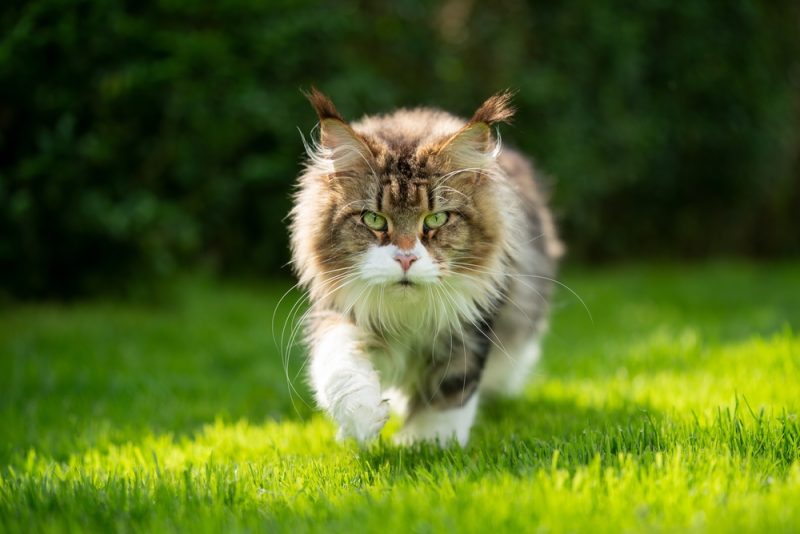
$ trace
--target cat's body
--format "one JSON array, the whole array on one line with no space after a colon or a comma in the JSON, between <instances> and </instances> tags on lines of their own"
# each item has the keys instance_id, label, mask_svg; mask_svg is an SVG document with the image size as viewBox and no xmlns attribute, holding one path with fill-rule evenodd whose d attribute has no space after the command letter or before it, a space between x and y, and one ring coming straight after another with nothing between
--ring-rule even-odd
<instances>
[{"instance_id":1,"label":"cat's body","mask_svg":"<svg viewBox=\"0 0 800 534\"><path fill-rule=\"evenodd\" d=\"M561 249L552 220L528 161L511 150L498 151L489 126L512 116L507 94L489 98L469 122L432 109L402 110L389 115L366 118L348 126L325 96L315 91L309 96L320 118L320 143L311 149L292 213L293 259L302 284L309 290L312 304L306 327L310 353L310 380L318 402L340 426L340 435L366 441L378 434L393 408L406 419L397 439L407 442L423 439L467 441L480 395L486 393L514 394L521 390L539 353L539 341L545 329L551 282Z\"/></svg>"}]
</instances>

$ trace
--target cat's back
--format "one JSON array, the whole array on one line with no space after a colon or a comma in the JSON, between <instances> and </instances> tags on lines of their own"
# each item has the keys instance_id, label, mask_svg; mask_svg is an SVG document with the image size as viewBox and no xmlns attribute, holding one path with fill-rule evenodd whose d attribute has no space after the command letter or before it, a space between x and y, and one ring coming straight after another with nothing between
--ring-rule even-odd
<instances>
[{"instance_id":1,"label":"cat's back","mask_svg":"<svg viewBox=\"0 0 800 534\"><path fill-rule=\"evenodd\" d=\"M527 219L526 223L533 238L530 245L540 250L543 255L553 261L558 259L564 254L564 247L558 236L554 219L549 207L549 199L542 175L535 167L530 159L520 152L516 150L504 147L498 156L497 161L520 199Z\"/></svg>"}]
</instances>

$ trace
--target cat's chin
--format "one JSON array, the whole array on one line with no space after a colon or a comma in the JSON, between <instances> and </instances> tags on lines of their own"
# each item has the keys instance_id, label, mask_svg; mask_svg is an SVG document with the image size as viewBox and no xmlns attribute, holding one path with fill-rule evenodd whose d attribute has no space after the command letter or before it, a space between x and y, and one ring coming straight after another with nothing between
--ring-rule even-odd
<instances>
[{"instance_id":1,"label":"cat's chin","mask_svg":"<svg viewBox=\"0 0 800 534\"><path fill-rule=\"evenodd\" d=\"M416 293L423 285L406 279L402 280L390 283L387 288L394 294L401 295L406 295Z\"/></svg>"},{"instance_id":2,"label":"cat's chin","mask_svg":"<svg viewBox=\"0 0 800 534\"><path fill-rule=\"evenodd\" d=\"M402 279L382 284L385 291L389 294L399 297L405 297L409 298L419 295L426 294L426 287L431 283L427 281L417 281L406 279Z\"/></svg>"},{"instance_id":3,"label":"cat's chin","mask_svg":"<svg viewBox=\"0 0 800 534\"><path fill-rule=\"evenodd\" d=\"M401 291L407 291L420 290L424 289L434 281L427 280L412 280L405 278L392 282L388 285L393 288L397 289Z\"/></svg>"},{"instance_id":4,"label":"cat's chin","mask_svg":"<svg viewBox=\"0 0 800 534\"><path fill-rule=\"evenodd\" d=\"M435 280L414 280L406 278L401 279L374 281L369 283L375 287L382 288L385 290L395 290L402 291L421 290L436 282Z\"/></svg>"}]
</instances>

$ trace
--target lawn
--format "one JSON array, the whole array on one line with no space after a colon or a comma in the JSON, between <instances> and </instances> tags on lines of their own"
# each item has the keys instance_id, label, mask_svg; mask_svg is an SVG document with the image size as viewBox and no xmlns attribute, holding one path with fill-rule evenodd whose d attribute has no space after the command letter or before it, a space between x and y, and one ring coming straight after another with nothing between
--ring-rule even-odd
<instances>
[{"instance_id":1,"label":"lawn","mask_svg":"<svg viewBox=\"0 0 800 534\"><path fill-rule=\"evenodd\" d=\"M391 421L381 442L365 449L335 442L333 425L313 409L302 376L303 349L295 344L285 369L279 347L291 342L290 312L303 309L295 292L278 302L291 283L219 283L198 276L181 280L160 302L147 304L100 300L79 303L5 306L0 318L0 531L133 530L229 531L237 530L432 531L540 530L545 531L798 531L800 520L800 264L717 263L697 266L634 266L566 271L561 279L585 301L586 307L567 290L559 291L542 364L523 399L484 403L470 444L466 449L396 448L385 439L398 427Z\"/></svg>"}]
</instances>

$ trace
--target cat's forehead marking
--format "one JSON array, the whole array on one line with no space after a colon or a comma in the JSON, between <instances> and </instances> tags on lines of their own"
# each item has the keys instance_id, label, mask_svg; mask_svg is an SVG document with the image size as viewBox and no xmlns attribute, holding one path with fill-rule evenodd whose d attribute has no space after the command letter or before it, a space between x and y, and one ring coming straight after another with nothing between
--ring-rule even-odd
<instances>
[{"instance_id":1,"label":"cat's forehead marking","mask_svg":"<svg viewBox=\"0 0 800 534\"><path fill-rule=\"evenodd\" d=\"M427 182L420 182L417 187L418 200L421 208L424 211L428 211L432 210L433 206L433 196L432 191Z\"/></svg>"},{"instance_id":2,"label":"cat's forehead marking","mask_svg":"<svg viewBox=\"0 0 800 534\"><path fill-rule=\"evenodd\" d=\"M424 179L406 179L399 177L386 178L378 189L377 205L381 211L387 211L393 208L404 208L417 207L424 211L432 209L433 203L433 192L428 180Z\"/></svg>"},{"instance_id":3,"label":"cat's forehead marking","mask_svg":"<svg viewBox=\"0 0 800 534\"><path fill-rule=\"evenodd\" d=\"M381 158L383 175L400 177L411 179L427 176L427 155L418 152L418 147L410 144L398 146L394 146L384 151Z\"/></svg>"},{"instance_id":4,"label":"cat's forehead marking","mask_svg":"<svg viewBox=\"0 0 800 534\"><path fill-rule=\"evenodd\" d=\"M376 202L379 209L385 211L395 208L407 209L412 208L427 211L433 209L434 201L434 187L431 181L432 174L429 168L429 157L426 153L418 151L419 147L414 144L395 144L381 155L379 168L380 184L378 188Z\"/></svg>"}]
</instances>

